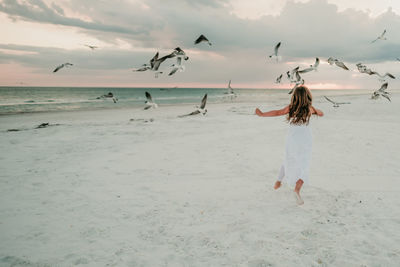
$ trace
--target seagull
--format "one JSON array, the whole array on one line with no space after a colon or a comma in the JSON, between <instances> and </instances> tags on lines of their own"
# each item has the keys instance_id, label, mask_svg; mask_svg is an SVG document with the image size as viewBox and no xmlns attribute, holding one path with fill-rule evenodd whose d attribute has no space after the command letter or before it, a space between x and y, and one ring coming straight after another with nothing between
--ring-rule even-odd
<instances>
[{"instance_id":1,"label":"seagull","mask_svg":"<svg viewBox=\"0 0 400 267\"><path fill-rule=\"evenodd\" d=\"M387 72L383 75L381 75L377 72L374 73L379 77L381 77L378 79L382 82L384 82L386 80L385 77L388 77L392 79L396 79L395 76Z\"/></svg>"},{"instance_id":2,"label":"seagull","mask_svg":"<svg viewBox=\"0 0 400 267\"><path fill-rule=\"evenodd\" d=\"M315 70L313 71L317 71L317 69L319 65L320 60L318 59L320 58L316 57L316 61L315 61L314 65L310 65L310 67L302 70L297 71L300 73L305 73Z\"/></svg>"},{"instance_id":3,"label":"seagull","mask_svg":"<svg viewBox=\"0 0 400 267\"><path fill-rule=\"evenodd\" d=\"M327 59L329 60L327 60L330 65L333 65L334 64L339 67L345 70L349 70L347 66L342 62L337 59L335 59L331 57L329 58Z\"/></svg>"},{"instance_id":4,"label":"seagull","mask_svg":"<svg viewBox=\"0 0 400 267\"><path fill-rule=\"evenodd\" d=\"M177 57L177 63L172 65L173 68L168 75L170 76L174 74L179 70L181 72L185 70L185 66L183 65L182 64L182 59L181 57Z\"/></svg>"},{"instance_id":5,"label":"seagull","mask_svg":"<svg viewBox=\"0 0 400 267\"><path fill-rule=\"evenodd\" d=\"M357 63L356 65L359 72L361 73L365 73L369 75L377 74L377 72L373 71L370 69L366 67L366 65L361 64L363 63Z\"/></svg>"},{"instance_id":6,"label":"seagull","mask_svg":"<svg viewBox=\"0 0 400 267\"><path fill-rule=\"evenodd\" d=\"M172 53L167 55L160 58L158 58L159 54L159 52L156 53L156 54L150 61L151 70L155 71L159 71L158 70L160 66L162 62L163 63L166 59L175 57L176 56Z\"/></svg>"},{"instance_id":7,"label":"seagull","mask_svg":"<svg viewBox=\"0 0 400 267\"><path fill-rule=\"evenodd\" d=\"M375 71L373 71L361 63L357 63L356 66L360 73L365 73L370 75L374 75L374 74L378 76L380 81L384 82L386 80L385 77L388 77L392 79L395 79L395 76L390 73L387 72L383 75L382 75Z\"/></svg>"},{"instance_id":8,"label":"seagull","mask_svg":"<svg viewBox=\"0 0 400 267\"><path fill-rule=\"evenodd\" d=\"M336 108L340 106L338 105L345 104L350 104L350 102L337 102L333 101L327 97L325 96L323 97L334 105L332 106Z\"/></svg>"},{"instance_id":9,"label":"seagull","mask_svg":"<svg viewBox=\"0 0 400 267\"><path fill-rule=\"evenodd\" d=\"M382 84L380 89L377 90L372 94L371 99L376 99L380 97L378 96L381 96L385 98L389 101L391 102L391 100L389 96L390 95L389 93L385 91L387 89L388 85L387 81L386 83Z\"/></svg>"},{"instance_id":10,"label":"seagull","mask_svg":"<svg viewBox=\"0 0 400 267\"><path fill-rule=\"evenodd\" d=\"M288 80L292 82L293 82L293 79L296 72L298 72L299 68L299 66L297 66L297 67L291 70L286 72Z\"/></svg>"},{"instance_id":11,"label":"seagull","mask_svg":"<svg viewBox=\"0 0 400 267\"><path fill-rule=\"evenodd\" d=\"M149 70L155 71L155 78L158 78L158 75L162 73L163 72L159 71L158 70L160 66L166 59L175 57L176 55L173 53L167 55L160 58L158 58L159 54L159 52L157 52L150 61L149 64L143 64L140 68L134 69L131 71L141 72Z\"/></svg>"},{"instance_id":12,"label":"seagull","mask_svg":"<svg viewBox=\"0 0 400 267\"><path fill-rule=\"evenodd\" d=\"M387 40L386 37L383 36L386 34L386 28L381 35L376 38L376 39L371 42L372 43L376 42L378 40Z\"/></svg>"},{"instance_id":13,"label":"seagull","mask_svg":"<svg viewBox=\"0 0 400 267\"><path fill-rule=\"evenodd\" d=\"M281 42L279 42L274 48L274 53L271 55L269 55L269 58L275 57L278 62L279 57L278 54L279 47L280 49Z\"/></svg>"},{"instance_id":14,"label":"seagull","mask_svg":"<svg viewBox=\"0 0 400 267\"><path fill-rule=\"evenodd\" d=\"M118 100L118 99L114 97L113 93L111 92L107 93L109 94L102 95L102 96L97 98L97 99L106 98L111 98L115 104Z\"/></svg>"},{"instance_id":15,"label":"seagull","mask_svg":"<svg viewBox=\"0 0 400 267\"><path fill-rule=\"evenodd\" d=\"M72 65L74 64L69 63L66 63L62 64L56 67L53 71L53 73L57 72L59 70L64 67L74 66Z\"/></svg>"},{"instance_id":16,"label":"seagull","mask_svg":"<svg viewBox=\"0 0 400 267\"><path fill-rule=\"evenodd\" d=\"M134 69L131 71L141 72L146 71L151 69L151 66L147 64L143 64L140 68Z\"/></svg>"},{"instance_id":17,"label":"seagull","mask_svg":"<svg viewBox=\"0 0 400 267\"><path fill-rule=\"evenodd\" d=\"M203 42L207 42L210 46L212 45L210 41L202 34L195 40L194 45L195 43L195 45L200 43Z\"/></svg>"},{"instance_id":18,"label":"seagull","mask_svg":"<svg viewBox=\"0 0 400 267\"><path fill-rule=\"evenodd\" d=\"M189 114L178 116L179 117L185 117L187 116L200 114L205 115L207 113L207 109L205 109L207 98L207 94L205 94L201 102L201 104L196 111L194 111Z\"/></svg>"},{"instance_id":19,"label":"seagull","mask_svg":"<svg viewBox=\"0 0 400 267\"><path fill-rule=\"evenodd\" d=\"M228 88L227 92L223 93L226 94L229 98L230 96L231 100L236 97L238 96L234 93L232 86L231 88L231 81L230 79L228 85L227 90Z\"/></svg>"},{"instance_id":20,"label":"seagull","mask_svg":"<svg viewBox=\"0 0 400 267\"><path fill-rule=\"evenodd\" d=\"M288 94L292 94L295 89L300 86L304 84L305 80L304 82L304 79L299 80L301 81L296 82L294 86L288 93Z\"/></svg>"},{"instance_id":21,"label":"seagull","mask_svg":"<svg viewBox=\"0 0 400 267\"><path fill-rule=\"evenodd\" d=\"M277 78L275 82L276 83L281 83L281 81L283 74L282 74L278 77Z\"/></svg>"},{"instance_id":22,"label":"seagull","mask_svg":"<svg viewBox=\"0 0 400 267\"><path fill-rule=\"evenodd\" d=\"M85 44L83 45L91 49L92 50L96 49L99 47L95 46Z\"/></svg>"},{"instance_id":23,"label":"seagull","mask_svg":"<svg viewBox=\"0 0 400 267\"><path fill-rule=\"evenodd\" d=\"M159 107L158 106L155 102L153 102L151 95L146 91L145 93L147 101L146 99L145 104L146 106L143 108L146 110L152 107L155 108Z\"/></svg>"},{"instance_id":24,"label":"seagull","mask_svg":"<svg viewBox=\"0 0 400 267\"><path fill-rule=\"evenodd\" d=\"M176 47L172 53L170 54L174 54L176 56L183 56L184 58L184 60L188 60L189 58L186 54L180 47Z\"/></svg>"}]
</instances>

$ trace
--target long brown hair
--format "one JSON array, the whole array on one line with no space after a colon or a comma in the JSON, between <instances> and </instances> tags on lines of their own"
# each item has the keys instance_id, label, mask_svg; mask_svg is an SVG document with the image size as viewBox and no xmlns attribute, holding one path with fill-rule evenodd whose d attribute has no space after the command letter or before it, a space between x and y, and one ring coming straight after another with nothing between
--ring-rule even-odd
<instances>
[{"instance_id":1,"label":"long brown hair","mask_svg":"<svg viewBox=\"0 0 400 267\"><path fill-rule=\"evenodd\" d=\"M309 90L306 86L298 86L294 91L292 95L291 101L289 105L289 112L287 116L287 120L288 120L290 124L294 124L298 125L305 124L307 125L311 116L312 98L311 92Z\"/></svg>"}]
</instances>

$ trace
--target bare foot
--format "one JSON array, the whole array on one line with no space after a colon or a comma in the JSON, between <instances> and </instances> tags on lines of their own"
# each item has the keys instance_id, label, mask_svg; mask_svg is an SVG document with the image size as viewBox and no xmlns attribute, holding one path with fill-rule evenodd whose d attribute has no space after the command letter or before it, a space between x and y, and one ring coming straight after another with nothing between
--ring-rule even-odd
<instances>
[{"instance_id":1,"label":"bare foot","mask_svg":"<svg viewBox=\"0 0 400 267\"><path fill-rule=\"evenodd\" d=\"M304 202L299 193L300 192L295 190L294 192L295 200L296 198L296 203L299 205L303 205L304 203Z\"/></svg>"},{"instance_id":2,"label":"bare foot","mask_svg":"<svg viewBox=\"0 0 400 267\"><path fill-rule=\"evenodd\" d=\"M274 185L274 188L275 190L281 187L281 182L280 181L276 181Z\"/></svg>"}]
</instances>

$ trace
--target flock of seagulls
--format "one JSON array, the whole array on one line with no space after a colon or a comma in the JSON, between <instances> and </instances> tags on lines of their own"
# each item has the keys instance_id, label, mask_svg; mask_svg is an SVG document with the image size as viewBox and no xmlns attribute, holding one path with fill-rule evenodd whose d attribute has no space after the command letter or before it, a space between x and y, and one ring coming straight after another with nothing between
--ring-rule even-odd
<instances>
[{"instance_id":1,"label":"flock of seagulls","mask_svg":"<svg viewBox=\"0 0 400 267\"><path fill-rule=\"evenodd\" d=\"M371 99L376 99L380 96L384 97L390 101L389 93L385 91L388 87L387 78L394 79L396 77L392 74L387 72L383 75L366 67L363 63L357 63L356 66L360 73L364 73L370 75L376 75L379 81L383 82L380 89L379 89L372 93ZM317 71L318 67L320 63L320 59L317 57L314 64L309 67L304 69L300 69L300 65L295 68L286 72L287 79L289 80L290 84L294 83L294 87L289 90L288 94L291 94L298 86L303 85L305 81L300 74L308 73L313 71ZM351 70L340 60L332 57L328 57L327 61L329 65L334 65L346 71ZM269 58L276 58L277 62L281 58L279 54L279 50L281 46L281 41L275 45L273 54L269 55ZM386 28L379 37L374 40L370 43L374 43L379 40L388 40L385 36L386 32ZM342 104L349 104L349 102L345 102L341 103L333 101L325 96L326 99L334 105L334 107L338 107ZM282 73L276 78L275 83L281 83L283 75ZM399 61L400 61L400 58L395 58Z\"/></svg>"},{"instance_id":2,"label":"flock of seagulls","mask_svg":"<svg viewBox=\"0 0 400 267\"><path fill-rule=\"evenodd\" d=\"M153 71L156 79L157 77L164 72L160 70L160 67L167 59L176 58L176 62L170 66L171 70L167 73L169 77L179 72L185 71L185 67L182 60L186 61L189 59L184 50L179 47L177 47L170 53L161 57L160 56L158 51L149 61L138 68L133 69L132 71L137 72ZM383 75L366 67L367 66L361 63L357 63L356 66L359 72L370 75L376 75L381 82L384 82L379 89L373 92L371 99L376 99L382 96L390 101L390 95L386 90L388 86L387 78L395 79L395 76L387 72ZM290 84L294 84L294 87L290 89L288 93L291 94L298 86L303 85L306 81L300 76L313 71L317 71L320 63L320 60L317 56L314 63L307 68L300 69L300 66L286 72L287 79L289 80ZM200 107L191 113L180 117L198 114L207 114L205 107L207 99L207 93L203 98ZM343 62L330 56L327 60L329 65L334 65L344 70L348 71L349 69ZM152 108L157 108L158 106L153 100L149 92L145 92L146 99L145 104L145 110ZM279 51L282 42L279 42L274 46L273 53L267 57L271 59L276 59L277 63L281 58ZM213 45L202 33L194 42L194 46L204 42L211 46ZM234 92L231 86L231 81L229 81L226 94L231 100L237 96ZM65 67L73 66L72 63L66 62L56 67L53 71L54 73ZM372 41L371 43L381 40L382 41L387 40L386 36L386 28L382 33L382 34ZM335 108L342 104L350 104L350 102L336 102L324 96L326 100L332 103ZM109 94L97 98L111 98L115 103L119 100L110 92ZM282 82L283 74L280 74L274 82L278 84ZM98 46L83 44L87 47L92 50L99 48ZM395 58L399 61L400 61L400 58Z\"/></svg>"},{"instance_id":3,"label":"flock of seagulls","mask_svg":"<svg viewBox=\"0 0 400 267\"><path fill-rule=\"evenodd\" d=\"M188 114L177 116L179 117L183 117L201 114L204 115L207 113L206 105L207 99L207 95L206 93L202 99L200 106L195 107L198 108L194 111ZM157 104L154 102L150 93L146 91L145 94L147 100L145 101L145 105L144 109L146 110L152 108L158 108L158 104Z\"/></svg>"}]
</instances>

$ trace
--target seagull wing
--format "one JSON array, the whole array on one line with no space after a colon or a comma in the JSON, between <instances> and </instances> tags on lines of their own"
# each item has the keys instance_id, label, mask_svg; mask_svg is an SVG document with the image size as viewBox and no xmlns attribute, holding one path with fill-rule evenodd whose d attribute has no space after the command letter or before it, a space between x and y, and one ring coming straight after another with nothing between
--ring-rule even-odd
<instances>
[{"instance_id":1,"label":"seagull wing","mask_svg":"<svg viewBox=\"0 0 400 267\"><path fill-rule=\"evenodd\" d=\"M66 65L62 64L58 66L52 71L55 72L56 72L65 66Z\"/></svg>"},{"instance_id":2,"label":"seagull wing","mask_svg":"<svg viewBox=\"0 0 400 267\"><path fill-rule=\"evenodd\" d=\"M348 66L344 66L346 65L342 62L340 61L335 61L335 63L337 66L342 68L346 70L350 70L346 67Z\"/></svg>"},{"instance_id":3,"label":"seagull wing","mask_svg":"<svg viewBox=\"0 0 400 267\"><path fill-rule=\"evenodd\" d=\"M316 57L316 59L315 63L313 67L316 68L319 66L320 61L318 57Z\"/></svg>"},{"instance_id":4,"label":"seagull wing","mask_svg":"<svg viewBox=\"0 0 400 267\"><path fill-rule=\"evenodd\" d=\"M150 60L150 65L153 70L154 65L158 58L159 54L159 52L157 52L154 57Z\"/></svg>"},{"instance_id":5,"label":"seagull wing","mask_svg":"<svg viewBox=\"0 0 400 267\"><path fill-rule=\"evenodd\" d=\"M280 42L275 46L274 51L274 55L277 56L278 55L278 51L281 45L281 42Z\"/></svg>"},{"instance_id":6,"label":"seagull wing","mask_svg":"<svg viewBox=\"0 0 400 267\"><path fill-rule=\"evenodd\" d=\"M168 75L170 76L176 73L179 69L180 68L175 67L175 69L174 67Z\"/></svg>"},{"instance_id":7,"label":"seagull wing","mask_svg":"<svg viewBox=\"0 0 400 267\"><path fill-rule=\"evenodd\" d=\"M149 102L153 103L152 96L150 95L151 94L146 91L145 94L148 102Z\"/></svg>"},{"instance_id":8,"label":"seagull wing","mask_svg":"<svg viewBox=\"0 0 400 267\"><path fill-rule=\"evenodd\" d=\"M208 41L208 39L202 34L195 40L194 44L198 44L203 41Z\"/></svg>"},{"instance_id":9,"label":"seagull wing","mask_svg":"<svg viewBox=\"0 0 400 267\"><path fill-rule=\"evenodd\" d=\"M388 86L388 85L387 81L386 83L382 84L380 89L378 91L382 92L386 90Z\"/></svg>"},{"instance_id":10,"label":"seagull wing","mask_svg":"<svg viewBox=\"0 0 400 267\"><path fill-rule=\"evenodd\" d=\"M337 103L333 101L328 98L329 97L324 96L324 98L333 104L335 104Z\"/></svg>"},{"instance_id":11,"label":"seagull wing","mask_svg":"<svg viewBox=\"0 0 400 267\"><path fill-rule=\"evenodd\" d=\"M311 67L312 68L307 68L299 71L296 73L306 73L311 71L315 69Z\"/></svg>"},{"instance_id":12,"label":"seagull wing","mask_svg":"<svg viewBox=\"0 0 400 267\"><path fill-rule=\"evenodd\" d=\"M201 102L200 108L203 109L205 108L207 99L207 94L205 94Z\"/></svg>"},{"instance_id":13,"label":"seagull wing","mask_svg":"<svg viewBox=\"0 0 400 267\"><path fill-rule=\"evenodd\" d=\"M383 38L386 33L386 28L381 35L380 38Z\"/></svg>"},{"instance_id":14,"label":"seagull wing","mask_svg":"<svg viewBox=\"0 0 400 267\"><path fill-rule=\"evenodd\" d=\"M386 73L384 76L384 77L387 76L393 79L395 79L395 76L389 73Z\"/></svg>"},{"instance_id":15,"label":"seagull wing","mask_svg":"<svg viewBox=\"0 0 400 267\"><path fill-rule=\"evenodd\" d=\"M380 95L385 98L391 102L391 100L389 96L385 94Z\"/></svg>"}]
</instances>

